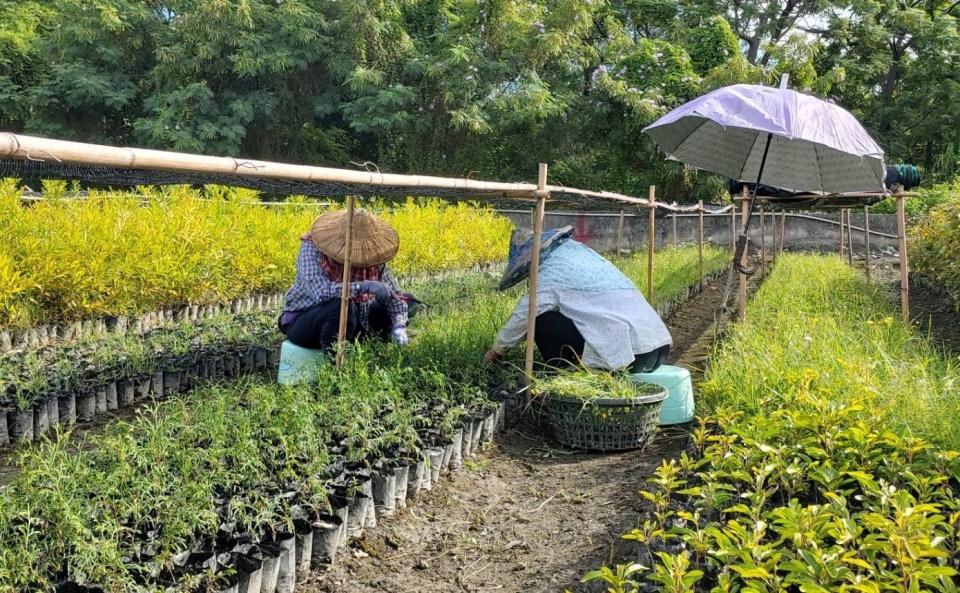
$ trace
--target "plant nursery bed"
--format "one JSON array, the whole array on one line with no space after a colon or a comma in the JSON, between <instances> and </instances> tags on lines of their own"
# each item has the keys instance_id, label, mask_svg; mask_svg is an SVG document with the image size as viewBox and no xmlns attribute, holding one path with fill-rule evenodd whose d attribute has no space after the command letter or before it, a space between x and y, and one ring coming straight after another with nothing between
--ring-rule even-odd
<instances>
[{"instance_id":1,"label":"plant nursery bed","mask_svg":"<svg viewBox=\"0 0 960 593\"><path fill-rule=\"evenodd\" d=\"M547 436L522 426L499 435L494 447L453 475L452 479L394 519L365 534L330 570L315 574L305 593L439 592L524 591L594 591L579 581L585 571L629 555L632 545L619 536L633 527L643 503L636 493L662 460L678 456L688 443L683 429L663 430L646 450L607 454L578 453L561 449ZM690 298L668 320L675 341L670 361L700 371L714 338L713 324L722 294L724 277L706 282L703 291Z\"/></svg>"}]
</instances>

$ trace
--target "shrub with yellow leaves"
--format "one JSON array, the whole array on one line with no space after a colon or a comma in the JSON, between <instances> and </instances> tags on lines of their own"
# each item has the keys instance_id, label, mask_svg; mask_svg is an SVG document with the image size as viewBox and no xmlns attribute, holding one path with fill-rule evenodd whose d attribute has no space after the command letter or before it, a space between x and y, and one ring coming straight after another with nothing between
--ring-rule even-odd
<instances>
[{"instance_id":1,"label":"shrub with yellow leaves","mask_svg":"<svg viewBox=\"0 0 960 593\"><path fill-rule=\"evenodd\" d=\"M292 281L299 239L322 211L339 206L319 206L302 198L292 200L288 207L259 206L256 191L218 186L197 190L182 186L138 189L136 193L91 191L86 199L69 199L64 183L44 183L45 200L25 204L16 183L6 179L0 187L0 303L0 327L22 327L41 322L57 322L105 316L131 315L189 303L201 304L223 302L246 294L284 290ZM370 205L395 226L401 238L400 252L391 266L399 273L412 274L475 266L504 258L512 223L490 210L471 204L450 205L437 200L408 200L395 208L376 201Z\"/></svg>"}]
</instances>

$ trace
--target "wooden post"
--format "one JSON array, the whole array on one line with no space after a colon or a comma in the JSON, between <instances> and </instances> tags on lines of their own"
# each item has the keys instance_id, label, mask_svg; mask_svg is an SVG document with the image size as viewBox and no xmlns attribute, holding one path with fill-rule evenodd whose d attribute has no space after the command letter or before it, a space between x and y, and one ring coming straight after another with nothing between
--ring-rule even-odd
<instances>
[{"instance_id":1,"label":"wooden post","mask_svg":"<svg viewBox=\"0 0 960 593\"><path fill-rule=\"evenodd\" d=\"M775 262L777 258L778 232L778 224L776 212L772 212L771 215L771 249L771 263Z\"/></svg>"},{"instance_id":2,"label":"wooden post","mask_svg":"<svg viewBox=\"0 0 960 593\"><path fill-rule=\"evenodd\" d=\"M620 210L616 248L617 250L617 258L621 258L622 248L622 244L624 228L625 216L625 209Z\"/></svg>"},{"instance_id":3,"label":"wooden post","mask_svg":"<svg viewBox=\"0 0 960 593\"><path fill-rule=\"evenodd\" d=\"M747 297L747 276L739 272L738 316L741 321L745 320L745 312ZM744 198L742 202L741 215L741 231L745 233L750 200L746 195L746 189L744 189ZM748 260L748 252L749 242L747 242L739 263L745 267Z\"/></svg>"},{"instance_id":4,"label":"wooden post","mask_svg":"<svg viewBox=\"0 0 960 593\"><path fill-rule=\"evenodd\" d=\"M846 209L847 227L848 256L848 262L851 267L853 266L853 251L852 228L852 212L850 209Z\"/></svg>"},{"instance_id":5,"label":"wooden post","mask_svg":"<svg viewBox=\"0 0 960 593\"><path fill-rule=\"evenodd\" d=\"M761 257L761 263L760 278L764 277L766 270L766 241L765 212L762 206L759 213L760 215L760 235Z\"/></svg>"},{"instance_id":6,"label":"wooden post","mask_svg":"<svg viewBox=\"0 0 960 593\"><path fill-rule=\"evenodd\" d=\"M704 237L704 211L703 202L701 199L698 203L698 269L700 290L702 290L704 282L704 261L703 257Z\"/></svg>"},{"instance_id":7,"label":"wooden post","mask_svg":"<svg viewBox=\"0 0 960 593\"><path fill-rule=\"evenodd\" d=\"M651 185L649 188L648 201L649 199L648 216L648 241L647 292L647 300L652 303L654 292L654 283L653 279L654 267L654 252L656 244L655 232L656 192L655 186Z\"/></svg>"},{"instance_id":8,"label":"wooden post","mask_svg":"<svg viewBox=\"0 0 960 593\"><path fill-rule=\"evenodd\" d=\"M678 231L677 214L675 211L672 215L672 230L673 246L676 247L678 246Z\"/></svg>"},{"instance_id":9,"label":"wooden post","mask_svg":"<svg viewBox=\"0 0 960 593\"><path fill-rule=\"evenodd\" d=\"M533 382L533 371L535 336L535 326L537 314L537 294L542 232L543 228L545 205L548 195L546 188L548 168L546 163L539 164L537 199L533 230L530 272L528 284L528 320L526 342L525 365L525 381L528 386Z\"/></svg>"},{"instance_id":10,"label":"wooden post","mask_svg":"<svg viewBox=\"0 0 960 593\"><path fill-rule=\"evenodd\" d=\"M841 259L844 257L845 253L844 220L844 214L845 210L841 208L840 213L840 223L839 246L839 252Z\"/></svg>"},{"instance_id":11,"label":"wooden post","mask_svg":"<svg viewBox=\"0 0 960 593\"><path fill-rule=\"evenodd\" d=\"M900 267L900 294L902 318L906 322L910 322L909 283L909 266L907 252L906 227L905 214L905 199L903 195L897 195L897 214L898 236Z\"/></svg>"},{"instance_id":12,"label":"wooden post","mask_svg":"<svg viewBox=\"0 0 960 593\"><path fill-rule=\"evenodd\" d=\"M785 232L786 212L781 213L780 226L780 236L778 248L778 254L782 252L784 248L785 238Z\"/></svg>"},{"instance_id":13,"label":"wooden post","mask_svg":"<svg viewBox=\"0 0 960 593\"><path fill-rule=\"evenodd\" d=\"M871 277L871 265L870 242L869 211L868 206L864 206L864 233L865 265L865 271L868 281Z\"/></svg>"},{"instance_id":14,"label":"wooden post","mask_svg":"<svg viewBox=\"0 0 960 593\"><path fill-rule=\"evenodd\" d=\"M736 215L737 217L735 202L731 199L731 218L730 223L731 245L731 253L735 252L736 244Z\"/></svg>"},{"instance_id":15,"label":"wooden post","mask_svg":"<svg viewBox=\"0 0 960 593\"><path fill-rule=\"evenodd\" d=\"M343 265L341 299L336 360L336 366L341 368L344 362L346 334L349 311L350 287L352 256L352 234L355 206L355 195L350 195L347 199L347 225L345 231L345 255Z\"/></svg>"}]
</instances>

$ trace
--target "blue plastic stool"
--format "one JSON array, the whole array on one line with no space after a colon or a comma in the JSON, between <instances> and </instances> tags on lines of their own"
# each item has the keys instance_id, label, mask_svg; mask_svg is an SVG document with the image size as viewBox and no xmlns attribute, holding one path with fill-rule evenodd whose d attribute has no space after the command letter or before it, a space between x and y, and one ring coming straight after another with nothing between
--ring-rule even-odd
<instances>
[{"instance_id":1,"label":"blue plastic stool","mask_svg":"<svg viewBox=\"0 0 960 593\"><path fill-rule=\"evenodd\" d=\"M689 422L693 420L695 411L694 396L691 376L688 370L677 366L663 365L656 370L650 373L631 374L631 378L636 381L655 384L668 389L668 398L662 402L660 417L660 425L671 425Z\"/></svg>"},{"instance_id":2,"label":"blue plastic stool","mask_svg":"<svg viewBox=\"0 0 960 593\"><path fill-rule=\"evenodd\" d=\"M285 385L294 385L304 382L311 383L316 380L319 366L327 362L327 356L325 350L318 350L302 348L288 341L282 341L278 374L278 383Z\"/></svg>"}]
</instances>

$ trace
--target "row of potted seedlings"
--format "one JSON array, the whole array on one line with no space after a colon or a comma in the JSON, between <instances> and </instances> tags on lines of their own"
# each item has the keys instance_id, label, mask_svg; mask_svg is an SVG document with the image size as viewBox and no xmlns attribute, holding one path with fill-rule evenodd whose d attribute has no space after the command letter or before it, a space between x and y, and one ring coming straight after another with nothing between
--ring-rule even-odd
<instances>
[{"instance_id":1,"label":"row of potted seedlings","mask_svg":"<svg viewBox=\"0 0 960 593\"><path fill-rule=\"evenodd\" d=\"M83 340L110 335L140 335L162 327L177 323L207 319L227 314L237 314L261 311L274 311L280 307L283 297L281 293L255 294L236 298L224 303L190 304L149 312L136 316L113 316L69 322L45 324L23 329L0 329L0 354L10 351L42 347L70 341Z\"/></svg>"},{"instance_id":2,"label":"row of potted seedlings","mask_svg":"<svg viewBox=\"0 0 960 593\"><path fill-rule=\"evenodd\" d=\"M71 347L55 347L32 352L30 356L10 355L0 361L0 446L37 440L59 425L70 426L148 399L154 399L185 391L201 381L218 381L246 374L276 368L279 355L279 336L274 329L272 315L248 314L230 318L215 318L197 325L190 324L154 330L141 338L110 338L87 345Z\"/></svg>"}]
</instances>

